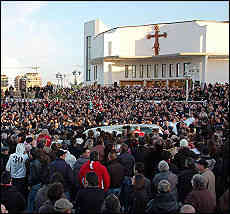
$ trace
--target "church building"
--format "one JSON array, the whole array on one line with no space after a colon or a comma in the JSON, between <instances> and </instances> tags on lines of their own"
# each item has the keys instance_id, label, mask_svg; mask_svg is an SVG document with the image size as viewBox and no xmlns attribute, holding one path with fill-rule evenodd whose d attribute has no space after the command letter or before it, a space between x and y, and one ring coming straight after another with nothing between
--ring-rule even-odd
<instances>
[{"instance_id":1,"label":"church building","mask_svg":"<svg viewBox=\"0 0 230 214\"><path fill-rule=\"evenodd\" d=\"M131 86L136 85L151 86L160 87L164 86L171 87L184 87L187 79L189 83L189 87L199 84L221 82L229 82L229 21L205 21L197 20L166 23L158 23L134 26L127 26L117 27L110 29L101 20L94 20L84 23L84 84L88 85L92 84L109 85Z\"/></svg>"}]
</instances>

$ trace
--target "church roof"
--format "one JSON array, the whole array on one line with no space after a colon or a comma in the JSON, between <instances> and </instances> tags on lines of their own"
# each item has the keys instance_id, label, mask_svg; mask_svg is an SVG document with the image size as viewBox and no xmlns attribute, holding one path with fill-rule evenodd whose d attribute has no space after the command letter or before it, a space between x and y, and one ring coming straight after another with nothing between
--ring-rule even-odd
<instances>
[{"instance_id":1,"label":"church roof","mask_svg":"<svg viewBox=\"0 0 230 214\"><path fill-rule=\"evenodd\" d=\"M114 31L115 30L121 28L139 27L148 26L156 25L171 24L185 23L192 22L202 22L217 23L229 23L229 21L223 21L207 20L191 20L189 21L185 21L171 22L159 23L149 24L141 25L127 26L123 26L112 28L106 31L100 33L95 36L96 37L102 34Z\"/></svg>"}]
</instances>

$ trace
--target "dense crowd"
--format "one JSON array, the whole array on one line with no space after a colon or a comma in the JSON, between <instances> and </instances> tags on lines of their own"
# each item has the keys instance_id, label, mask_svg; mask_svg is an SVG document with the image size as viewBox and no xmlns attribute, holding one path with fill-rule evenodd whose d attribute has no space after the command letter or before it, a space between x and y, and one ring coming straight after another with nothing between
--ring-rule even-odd
<instances>
[{"instance_id":1,"label":"dense crowd","mask_svg":"<svg viewBox=\"0 0 230 214\"><path fill-rule=\"evenodd\" d=\"M223 84L216 83L190 89L188 102L186 102L186 91L182 88L158 88L137 86L131 87L117 87L87 86L76 89L64 88L56 90L45 87L38 90L34 94L34 99L16 99L7 93L1 101L1 211L28 213L124 213L132 214L139 213L157 214L162 213L204 213L229 212L229 149L229 83ZM159 126L150 133L141 134L138 126L134 131L129 124L155 124ZM124 125L122 133L102 131L101 126L110 126L115 124ZM91 128L96 128L96 131L84 132ZM184 123L191 118L191 123Z\"/></svg>"}]
</instances>

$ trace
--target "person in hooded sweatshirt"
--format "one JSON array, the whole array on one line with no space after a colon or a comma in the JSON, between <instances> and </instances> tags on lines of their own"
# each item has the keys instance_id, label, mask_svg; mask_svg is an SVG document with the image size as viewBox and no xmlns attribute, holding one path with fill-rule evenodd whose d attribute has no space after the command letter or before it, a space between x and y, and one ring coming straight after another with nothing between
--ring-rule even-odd
<instances>
[{"instance_id":1,"label":"person in hooded sweatshirt","mask_svg":"<svg viewBox=\"0 0 230 214\"><path fill-rule=\"evenodd\" d=\"M81 186L84 186L85 182L85 177L88 172L95 172L98 177L98 182L99 188L104 189L104 192L107 192L110 186L110 176L105 166L100 163L99 160L99 153L96 151L94 151L90 153L90 160L83 164L79 172L79 179Z\"/></svg>"},{"instance_id":2,"label":"person in hooded sweatshirt","mask_svg":"<svg viewBox=\"0 0 230 214\"><path fill-rule=\"evenodd\" d=\"M9 159L6 165L6 171L9 171L12 179L12 185L16 187L17 188L19 192L21 192L24 197L27 198L27 191L26 186L27 188L26 181L26 162L29 158L29 157L25 150L25 145L22 143L18 143L16 147L16 152L10 155Z\"/></svg>"}]
</instances>

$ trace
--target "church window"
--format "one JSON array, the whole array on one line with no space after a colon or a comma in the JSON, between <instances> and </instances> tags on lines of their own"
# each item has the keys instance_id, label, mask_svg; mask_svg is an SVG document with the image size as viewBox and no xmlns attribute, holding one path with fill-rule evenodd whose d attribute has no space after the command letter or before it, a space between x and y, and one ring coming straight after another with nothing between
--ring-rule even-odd
<instances>
[{"instance_id":1,"label":"church window","mask_svg":"<svg viewBox=\"0 0 230 214\"><path fill-rule=\"evenodd\" d=\"M158 66L159 68L158 64L154 64L154 78L158 78Z\"/></svg>"},{"instance_id":2,"label":"church window","mask_svg":"<svg viewBox=\"0 0 230 214\"><path fill-rule=\"evenodd\" d=\"M144 65L142 63L140 66L140 78L143 78L144 72Z\"/></svg>"},{"instance_id":3,"label":"church window","mask_svg":"<svg viewBox=\"0 0 230 214\"><path fill-rule=\"evenodd\" d=\"M166 64L162 64L162 77L165 78L166 78Z\"/></svg>"},{"instance_id":4,"label":"church window","mask_svg":"<svg viewBox=\"0 0 230 214\"><path fill-rule=\"evenodd\" d=\"M128 78L128 72L129 66L127 65L125 65L125 78Z\"/></svg>"},{"instance_id":5,"label":"church window","mask_svg":"<svg viewBox=\"0 0 230 214\"><path fill-rule=\"evenodd\" d=\"M136 65L132 65L132 77L135 78L136 78Z\"/></svg>"},{"instance_id":6,"label":"church window","mask_svg":"<svg viewBox=\"0 0 230 214\"><path fill-rule=\"evenodd\" d=\"M151 64L147 64L147 78L150 78L151 76Z\"/></svg>"},{"instance_id":7,"label":"church window","mask_svg":"<svg viewBox=\"0 0 230 214\"><path fill-rule=\"evenodd\" d=\"M177 63L176 66L176 77L179 77L180 67L180 63Z\"/></svg>"},{"instance_id":8,"label":"church window","mask_svg":"<svg viewBox=\"0 0 230 214\"><path fill-rule=\"evenodd\" d=\"M173 64L169 64L169 77L173 77Z\"/></svg>"}]
</instances>

